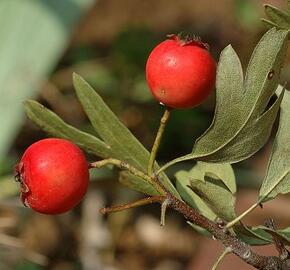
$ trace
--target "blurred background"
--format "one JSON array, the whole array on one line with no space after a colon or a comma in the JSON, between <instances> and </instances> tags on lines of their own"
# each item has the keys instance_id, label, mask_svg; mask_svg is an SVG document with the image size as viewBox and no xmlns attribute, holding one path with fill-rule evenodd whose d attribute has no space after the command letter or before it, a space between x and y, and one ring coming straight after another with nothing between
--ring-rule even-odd
<instances>
[{"instance_id":1,"label":"blurred background","mask_svg":"<svg viewBox=\"0 0 290 270\"><path fill-rule=\"evenodd\" d=\"M88 194L77 208L64 215L54 216L40 215L22 206L18 197L18 186L13 179L13 168L26 147L37 140L48 136L24 116L23 101L29 98L36 99L59 115L67 122L87 132L93 131L74 93L72 85L72 72L78 72L98 91L112 109L149 150L158 126L162 109L152 98L145 83L144 68L149 51L168 34L187 31L198 35L210 45L210 49L216 60L224 47L231 43L240 57L245 69L254 46L266 29L259 19L264 16L263 4L268 3L285 8L285 1L231 0L158 0L61 0L0 0L0 7L0 210L0 270L37 270L41 269L58 270L175 270L210 269L222 250L222 246L217 242L199 235L186 224L181 216L169 211L165 228L159 226L159 208L153 205L104 217L97 211L104 206L137 199L142 195L129 190L118 184L116 171L106 170L93 174ZM213 116L215 98L213 94L203 105L191 110L175 111L167 128L158 158L161 163L190 151L194 141L209 125ZM244 210L256 200L257 190L264 175L269 149L269 144L253 158L234 166L239 186L237 212ZM282 210L289 206L289 199L285 196L265 205L264 210L258 209L246 219L246 223L253 225L263 224L266 217L273 217L281 227L289 225L290 214ZM252 269L230 254L223 263L220 269ZM174 166L174 170L190 168L191 163ZM265 254L274 252L270 246L259 250ZM283 80L290 78L286 71ZM97 158L89 155L91 162ZM169 172L172 178L175 171Z\"/></svg>"}]
</instances>

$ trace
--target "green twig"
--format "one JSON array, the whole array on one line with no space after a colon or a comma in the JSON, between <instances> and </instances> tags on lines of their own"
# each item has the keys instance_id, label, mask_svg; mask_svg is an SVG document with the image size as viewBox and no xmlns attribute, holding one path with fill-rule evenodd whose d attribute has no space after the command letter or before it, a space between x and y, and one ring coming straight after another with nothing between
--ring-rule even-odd
<instances>
[{"instance_id":1,"label":"green twig","mask_svg":"<svg viewBox=\"0 0 290 270\"><path fill-rule=\"evenodd\" d=\"M109 159L106 159L91 163L89 165L90 168L100 168L107 165L113 165L121 169L122 170L126 170L133 174L134 175L143 179L152 185L161 195L165 195L166 193L165 191L160 184L156 179L156 178L151 177L126 162L117 159L111 158L107 158Z\"/></svg>"},{"instance_id":2,"label":"green twig","mask_svg":"<svg viewBox=\"0 0 290 270\"><path fill-rule=\"evenodd\" d=\"M160 121L160 125L151 151L148 166L148 175L151 176L153 175L154 168L154 164L156 157L160 144L165 128L170 116L170 109L167 108L164 113Z\"/></svg>"},{"instance_id":3,"label":"green twig","mask_svg":"<svg viewBox=\"0 0 290 270\"><path fill-rule=\"evenodd\" d=\"M258 205L259 207L260 201L254 204L240 215L230 222L224 227L227 229L228 229L232 227L248 214L254 210Z\"/></svg>"}]
</instances>

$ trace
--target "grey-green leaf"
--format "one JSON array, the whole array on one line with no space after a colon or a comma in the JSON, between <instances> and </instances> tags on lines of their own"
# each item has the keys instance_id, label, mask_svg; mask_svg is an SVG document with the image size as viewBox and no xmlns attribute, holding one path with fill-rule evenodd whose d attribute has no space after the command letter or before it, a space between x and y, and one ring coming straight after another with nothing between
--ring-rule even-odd
<instances>
[{"instance_id":1,"label":"grey-green leaf","mask_svg":"<svg viewBox=\"0 0 290 270\"><path fill-rule=\"evenodd\" d=\"M261 188L260 191L259 201L264 202L270 200L274 198L279 194L284 194L290 192L290 132L290 91L285 91L284 97L281 104L280 119L278 131L272 148L272 153L269 162L267 172Z\"/></svg>"},{"instance_id":2,"label":"grey-green leaf","mask_svg":"<svg viewBox=\"0 0 290 270\"><path fill-rule=\"evenodd\" d=\"M202 173L197 169L193 170L195 171L191 170L190 172L184 171L180 171L175 174L176 180L176 187L183 200L189 204L192 207L198 210L202 214L209 219L213 221L218 217L201 198L195 193L190 189L190 181L191 177L190 175L196 174L196 177L200 177L203 179Z\"/></svg>"},{"instance_id":3,"label":"grey-green leaf","mask_svg":"<svg viewBox=\"0 0 290 270\"><path fill-rule=\"evenodd\" d=\"M259 226L259 228L263 229L265 231L273 237L277 238L284 243L284 244L289 246L290 244L289 232L289 228L287 228L283 230L274 230L270 228L263 226Z\"/></svg>"},{"instance_id":4,"label":"grey-green leaf","mask_svg":"<svg viewBox=\"0 0 290 270\"><path fill-rule=\"evenodd\" d=\"M211 164L203 162L198 162L189 172L185 171L180 171L176 173L176 186L181 196L188 204L197 209L205 216L212 220L216 219L217 216L227 220L232 220L235 216L234 208L235 202L236 183L233 171L229 164Z\"/></svg>"},{"instance_id":5,"label":"grey-green leaf","mask_svg":"<svg viewBox=\"0 0 290 270\"><path fill-rule=\"evenodd\" d=\"M270 28L269 29L273 27L277 27L278 29L278 25L271 21L263 18L261 19L262 21L266 26L266 27Z\"/></svg>"},{"instance_id":6,"label":"grey-green leaf","mask_svg":"<svg viewBox=\"0 0 290 270\"><path fill-rule=\"evenodd\" d=\"M259 227L251 227L240 225L236 225L234 228L237 235L239 239L248 244L254 246L266 245L271 243L272 241L272 237L266 231Z\"/></svg>"},{"instance_id":7,"label":"grey-green leaf","mask_svg":"<svg viewBox=\"0 0 290 270\"><path fill-rule=\"evenodd\" d=\"M141 178L138 177L131 174L127 171L122 171L121 173L120 171L119 179L120 183L121 183L129 188L143 193L149 195L153 196L155 195L159 195L159 192L155 190L155 188L151 185Z\"/></svg>"},{"instance_id":8,"label":"grey-green leaf","mask_svg":"<svg viewBox=\"0 0 290 270\"><path fill-rule=\"evenodd\" d=\"M207 131L196 141L191 154L176 159L166 164L163 169L177 162L193 159L211 162L221 162L234 163L245 159L249 157L259 150L267 141L279 108L280 97L272 107L267 109L269 100L276 90L287 47L287 39L288 31L271 28L261 39L254 51L248 66L245 78L243 83L241 66L237 56L231 47L225 48L221 55L217 72L217 96L215 116L211 125Z\"/></svg>"},{"instance_id":9,"label":"grey-green leaf","mask_svg":"<svg viewBox=\"0 0 290 270\"><path fill-rule=\"evenodd\" d=\"M199 170L203 172L203 180L205 176L210 176L211 178L215 178L221 181L222 181L232 194L236 194L236 182L235 175L233 169L231 165L226 163L221 164L213 163L201 162L197 162L197 163L196 167L200 169Z\"/></svg>"},{"instance_id":10,"label":"grey-green leaf","mask_svg":"<svg viewBox=\"0 0 290 270\"><path fill-rule=\"evenodd\" d=\"M271 5L266 4L265 7L265 12L266 14L272 22L278 26L278 28L282 29L286 29L286 30L290 28L290 17L288 14L281 10Z\"/></svg>"},{"instance_id":11,"label":"grey-green leaf","mask_svg":"<svg viewBox=\"0 0 290 270\"><path fill-rule=\"evenodd\" d=\"M110 109L92 87L82 78L78 75L74 73L73 79L76 93L84 109L94 128L99 135L112 149L112 157L125 161L141 170L146 171L149 158L149 152L144 147ZM175 196L180 197L175 188L165 174L162 174L160 178L165 187L169 189ZM154 169L158 169L158 165L156 164Z\"/></svg>"},{"instance_id":12,"label":"grey-green leaf","mask_svg":"<svg viewBox=\"0 0 290 270\"><path fill-rule=\"evenodd\" d=\"M92 135L79 130L67 124L59 117L54 113L36 101L30 100L25 101L25 110L28 117L36 124L42 129L48 133L53 136L62 138L67 139L72 141L88 152L95 154L103 158L110 157L111 153L111 148L98 138Z\"/></svg>"},{"instance_id":13,"label":"grey-green leaf","mask_svg":"<svg viewBox=\"0 0 290 270\"><path fill-rule=\"evenodd\" d=\"M204 182L199 180L194 180L196 179L191 180L191 188L199 197L203 199L215 214L219 217L227 221L233 220L236 216L235 211L235 197L224 184L221 180L213 177L205 176Z\"/></svg>"}]
</instances>

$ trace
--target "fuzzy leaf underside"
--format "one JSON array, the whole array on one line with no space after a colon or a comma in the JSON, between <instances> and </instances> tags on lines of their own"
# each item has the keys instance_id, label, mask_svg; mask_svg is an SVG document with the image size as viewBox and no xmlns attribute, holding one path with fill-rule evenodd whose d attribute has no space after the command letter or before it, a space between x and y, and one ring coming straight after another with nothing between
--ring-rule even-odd
<instances>
[{"instance_id":1,"label":"fuzzy leaf underside","mask_svg":"<svg viewBox=\"0 0 290 270\"><path fill-rule=\"evenodd\" d=\"M139 169L145 171L147 170L147 166L150 154L144 147L110 109L92 87L82 78L78 75L74 73L73 80L77 96L83 107L92 125L98 134L104 141L108 145L112 148L112 157L125 161ZM160 178L165 187L177 197L180 198L180 197L176 190L166 175L163 173ZM158 165L155 163L155 169L158 169Z\"/></svg>"},{"instance_id":2,"label":"fuzzy leaf underside","mask_svg":"<svg viewBox=\"0 0 290 270\"><path fill-rule=\"evenodd\" d=\"M277 116L281 102L283 98L284 91L283 91L273 105L262 115L257 119L247 124L232 141L228 143L228 145L217 152L213 156L209 156L204 159L210 158L212 162L229 162L234 163L246 159L259 150L267 141L271 133L272 127Z\"/></svg>"},{"instance_id":3,"label":"fuzzy leaf underside","mask_svg":"<svg viewBox=\"0 0 290 270\"><path fill-rule=\"evenodd\" d=\"M181 195L181 196L188 204L197 209L204 215L213 221L218 217L228 220L235 218L235 210L234 212L236 185L235 178L232 168L229 164L211 164L203 162L199 162L189 171L180 171L176 173L176 183L177 189Z\"/></svg>"},{"instance_id":4,"label":"fuzzy leaf underside","mask_svg":"<svg viewBox=\"0 0 290 270\"><path fill-rule=\"evenodd\" d=\"M30 100L25 101L25 110L28 117L37 125L46 132L51 135L57 137L67 139L75 143L88 152L94 154L103 158L108 158L111 154L111 148L98 138L92 135L79 130L67 124L59 117L54 113L36 101Z\"/></svg>"},{"instance_id":5,"label":"fuzzy leaf underside","mask_svg":"<svg viewBox=\"0 0 290 270\"><path fill-rule=\"evenodd\" d=\"M239 64L234 68L235 72L230 76L233 66L228 64L227 58L237 58L231 62L239 62L237 57L230 47L222 54L218 69L217 86L217 103L214 121L210 127L196 142L192 152L195 158L204 157L208 161L217 161L223 156L222 162L237 162L253 154L261 148L268 138L270 132L263 132L259 134L260 140L258 145L256 141L258 131L262 125L268 129L272 127L278 109L274 110L274 118L272 113L268 114L264 111L270 98L274 93L277 87L281 68L283 63L286 51L287 31L271 29L262 38L254 51L247 69L245 80L243 84L241 79L242 71ZM240 138L247 136L248 143L237 153L234 145L240 143ZM228 151L227 156L224 156L228 149L233 147L233 151ZM230 93L235 91L235 95ZM265 116L261 118L261 113ZM254 147L250 144L254 143Z\"/></svg>"},{"instance_id":6,"label":"fuzzy leaf underside","mask_svg":"<svg viewBox=\"0 0 290 270\"><path fill-rule=\"evenodd\" d=\"M287 39L288 31L282 30L277 30L272 28L260 40L253 53L244 79L240 61L234 50L231 46L226 47L221 54L217 70L216 95L216 106L214 119L211 125L200 138L197 139L191 153L171 161L163 167L168 167L178 162L191 159L202 160L207 162L234 163L246 159L255 153L265 144L268 139L280 105L283 96L279 96L275 103L269 109L267 106L277 87L281 69L284 61L287 47Z\"/></svg>"},{"instance_id":7,"label":"fuzzy leaf underside","mask_svg":"<svg viewBox=\"0 0 290 270\"><path fill-rule=\"evenodd\" d=\"M260 192L259 198L261 202L265 202L274 198L279 194L285 194L290 192L290 131L290 91L285 91L284 97L281 104L279 127L272 147L272 151L267 170L266 176L261 187Z\"/></svg>"}]
</instances>

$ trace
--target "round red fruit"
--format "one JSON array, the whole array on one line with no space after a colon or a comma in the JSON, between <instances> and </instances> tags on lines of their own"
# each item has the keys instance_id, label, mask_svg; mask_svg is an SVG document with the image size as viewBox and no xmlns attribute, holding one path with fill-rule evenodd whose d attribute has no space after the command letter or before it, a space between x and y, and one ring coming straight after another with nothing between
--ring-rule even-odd
<instances>
[{"instance_id":1,"label":"round red fruit","mask_svg":"<svg viewBox=\"0 0 290 270\"><path fill-rule=\"evenodd\" d=\"M213 89L215 84L216 70L216 63L208 50L207 45L196 39L184 40L175 35L171 35L169 39L165 40L155 47L149 56L146 65L146 79L153 96L161 103L172 108L190 108L199 104L207 98Z\"/></svg>"},{"instance_id":2,"label":"round red fruit","mask_svg":"<svg viewBox=\"0 0 290 270\"><path fill-rule=\"evenodd\" d=\"M54 138L49 138L38 141L27 148L22 157L20 163L15 167L16 175L16 180L20 181L21 191L21 198L24 204L41 213L48 214L58 214L63 213L71 209L79 203L87 191L89 176L88 164L82 151L74 144L67 140Z\"/></svg>"}]
</instances>

